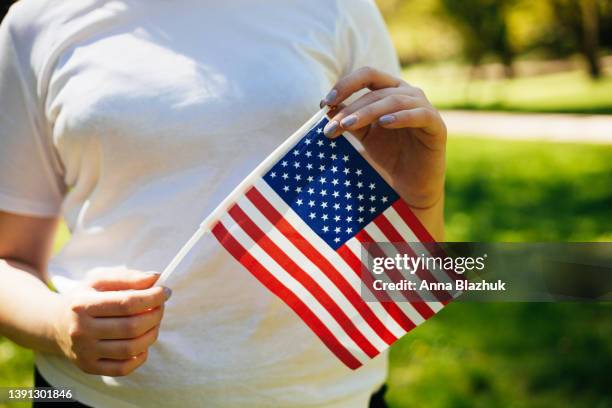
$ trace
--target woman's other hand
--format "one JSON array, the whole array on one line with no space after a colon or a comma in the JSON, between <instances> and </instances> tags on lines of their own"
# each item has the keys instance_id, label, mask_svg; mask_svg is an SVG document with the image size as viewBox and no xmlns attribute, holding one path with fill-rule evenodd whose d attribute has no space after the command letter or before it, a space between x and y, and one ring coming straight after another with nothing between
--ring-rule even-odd
<instances>
[{"instance_id":1,"label":"woman's other hand","mask_svg":"<svg viewBox=\"0 0 612 408\"><path fill-rule=\"evenodd\" d=\"M132 372L146 361L148 348L157 340L165 302L169 298L171 291L167 288L153 285L158 278L159 274L116 268L98 271L83 285L68 293L62 295L64 306L55 324L55 334L58 344L64 355L86 373L110 376L123 376Z\"/></svg>"},{"instance_id":2,"label":"woman's other hand","mask_svg":"<svg viewBox=\"0 0 612 408\"><path fill-rule=\"evenodd\" d=\"M418 210L426 210L440 205L443 198L445 166L446 128L440 115L427 99L422 90L410 85L401 79L372 68L364 67L340 79L321 102L321 106L327 105L332 108L329 115L330 119L324 130L326 136L333 138L348 130L361 141L367 154L390 178L390 183L412 208ZM342 103L353 94L365 88L372 90L348 105Z\"/></svg>"}]
</instances>

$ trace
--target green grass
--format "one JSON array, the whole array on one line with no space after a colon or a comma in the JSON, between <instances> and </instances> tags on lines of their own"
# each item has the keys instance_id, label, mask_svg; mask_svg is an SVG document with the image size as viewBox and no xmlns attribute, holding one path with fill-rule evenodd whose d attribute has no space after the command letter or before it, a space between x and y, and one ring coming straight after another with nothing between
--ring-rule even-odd
<instances>
[{"instance_id":1,"label":"green grass","mask_svg":"<svg viewBox=\"0 0 612 408\"><path fill-rule=\"evenodd\" d=\"M584 72L580 70L512 79L468 80L467 68L451 64L440 65L418 65L404 70L404 78L410 83L422 87L434 105L440 109L496 110L527 112L547 112L612 114L612 76L609 75L597 81L592 81Z\"/></svg>"},{"instance_id":2,"label":"green grass","mask_svg":"<svg viewBox=\"0 0 612 408\"><path fill-rule=\"evenodd\" d=\"M6 339L0 336L0 387L29 387L33 385L33 352L18 346ZM29 407L30 403L20 403L4 404L0 402L0 408L7 407L22 408Z\"/></svg>"},{"instance_id":3,"label":"green grass","mask_svg":"<svg viewBox=\"0 0 612 408\"><path fill-rule=\"evenodd\" d=\"M498 304L456 303L450 305L437 316L398 342L392 349L388 401L394 407L606 407L612 405L612 398L607 380L612 362L612 304L536 304L530 303ZM449 144L447 188L447 241L612 241L612 147L469 139L452 139Z\"/></svg>"},{"instance_id":4,"label":"green grass","mask_svg":"<svg viewBox=\"0 0 612 408\"><path fill-rule=\"evenodd\" d=\"M610 304L532 304L526 303L500 304L458 303L450 305L436 317L404 338L392 348L387 401L394 407L573 407L610 407L612 402L608 381L612 358Z\"/></svg>"},{"instance_id":5,"label":"green grass","mask_svg":"<svg viewBox=\"0 0 612 408\"><path fill-rule=\"evenodd\" d=\"M604 304L478 304L456 303L450 305L437 316L401 340L392 348L388 400L393 407L492 407L606 407L612 405L612 398L605 382L612 363L612 335L611 306ZM451 138L449 145L447 189L447 241L612 241L612 147L601 146L502 141L487 139ZM32 354L0 338L0 385L31 385ZM68 236L64 229L57 244Z\"/></svg>"},{"instance_id":6,"label":"green grass","mask_svg":"<svg viewBox=\"0 0 612 408\"><path fill-rule=\"evenodd\" d=\"M485 139L451 138L448 148L448 159L446 215L447 241L458 241L612 241L612 146L602 146L582 144L559 144L524 141L520 142Z\"/></svg>"}]
</instances>

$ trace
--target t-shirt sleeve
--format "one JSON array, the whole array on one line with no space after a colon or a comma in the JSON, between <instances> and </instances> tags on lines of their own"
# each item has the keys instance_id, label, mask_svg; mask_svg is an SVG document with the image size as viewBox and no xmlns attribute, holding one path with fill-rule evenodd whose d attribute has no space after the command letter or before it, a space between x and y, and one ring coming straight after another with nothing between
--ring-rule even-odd
<instances>
[{"instance_id":1,"label":"t-shirt sleeve","mask_svg":"<svg viewBox=\"0 0 612 408\"><path fill-rule=\"evenodd\" d=\"M59 214L65 190L60 163L53 145L48 124L43 113L42 103L37 93L37 87L30 53L33 46L26 40L15 40L22 29L14 24L13 7L0 26L0 210L19 214L39 216L54 216ZM33 40L36 35L28 28L24 37Z\"/></svg>"},{"instance_id":2,"label":"t-shirt sleeve","mask_svg":"<svg viewBox=\"0 0 612 408\"><path fill-rule=\"evenodd\" d=\"M373 0L345 0L339 4L341 18L339 38L340 39L339 50L342 66L342 75L346 75L364 66L369 66L399 77L401 72L396 52L382 16Z\"/></svg>"}]
</instances>

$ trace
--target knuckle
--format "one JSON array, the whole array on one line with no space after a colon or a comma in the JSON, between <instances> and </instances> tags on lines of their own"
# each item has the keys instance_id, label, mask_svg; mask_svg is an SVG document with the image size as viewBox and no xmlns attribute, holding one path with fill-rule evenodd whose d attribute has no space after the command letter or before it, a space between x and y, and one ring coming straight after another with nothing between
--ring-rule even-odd
<instances>
[{"instance_id":1,"label":"knuckle","mask_svg":"<svg viewBox=\"0 0 612 408\"><path fill-rule=\"evenodd\" d=\"M360 119L368 118L372 116L374 113L374 109L371 105L364 107L358 111L357 116Z\"/></svg>"},{"instance_id":2,"label":"knuckle","mask_svg":"<svg viewBox=\"0 0 612 408\"><path fill-rule=\"evenodd\" d=\"M150 295L150 300L152 305L157 306L163 305L166 299L166 296L164 291L162 287L154 288L154 292Z\"/></svg>"},{"instance_id":3,"label":"knuckle","mask_svg":"<svg viewBox=\"0 0 612 408\"><path fill-rule=\"evenodd\" d=\"M423 116L426 121L429 122L433 121L435 118L435 113L430 109L425 109L425 107L422 111Z\"/></svg>"},{"instance_id":4,"label":"knuckle","mask_svg":"<svg viewBox=\"0 0 612 408\"><path fill-rule=\"evenodd\" d=\"M395 95L391 95L387 98L391 106L395 109L399 109L405 106L407 102L407 101L404 95L394 94Z\"/></svg>"},{"instance_id":5,"label":"knuckle","mask_svg":"<svg viewBox=\"0 0 612 408\"><path fill-rule=\"evenodd\" d=\"M74 303L71 303L70 308L72 311L78 314L86 312L86 307L84 304L76 302L72 302Z\"/></svg>"},{"instance_id":6,"label":"knuckle","mask_svg":"<svg viewBox=\"0 0 612 408\"><path fill-rule=\"evenodd\" d=\"M422 88L421 88L417 86L413 86L412 88L414 93L415 94L421 97L425 97L425 93Z\"/></svg>"},{"instance_id":7,"label":"knuckle","mask_svg":"<svg viewBox=\"0 0 612 408\"><path fill-rule=\"evenodd\" d=\"M370 76L376 74L376 69L370 66L364 66L360 68L359 69L360 73L366 76Z\"/></svg>"},{"instance_id":8,"label":"knuckle","mask_svg":"<svg viewBox=\"0 0 612 408\"><path fill-rule=\"evenodd\" d=\"M445 144L446 142L446 138L448 130L445 122L439 114L438 112L438 115L440 119L441 135L443 136Z\"/></svg>"},{"instance_id":9,"label":"knuckle","mask_svg":"<svg viewBox=\"0 0 612 408\"><path fill-rule=\"evenodd\" d=\"M82 325L77 322L73 322L69 327L68 330L68 334L72 340L80 340L84 338L86 334L86 332L83 327Z\"/></svg>"},{"instance_id":10,"label":"knuckle","mask_svg":"<svg viewBox=\"0 0 612 408\"><path fill-rule=\"evenodd\" d=\"M159 338L160 331L158 326L155 330L153 334L153 336L152 343L156 343Z\"/></svg>"},{"instance_id":11,"label":"knuckle","mask_svg":"<svg viewBox=\"0 0 612 408\"><path fill-rule=\"evenodd\" d=\"M385 98L389 96L390 94L391 89L387 88L383 88L383 89L374 90L367 94L366 95L372 102L380 100Z\"/></svg>"},{"instance_id":12,"label":"knuckle","mask_svg":"<svg viewBox=\"0 0 612 408\"><path fill-rule=\"evenodd\" d=\"M398 95L398 91L397 89L392 87L387 87L389 88L384 88L371 92L375 92L380 94L381 98L386 98L394 95Z\"/></svg>"},{"instance_id":13,"label":"knuckle","mask_svg":"<svg viewBox=\"0 0 612 408\"><path fill-rule=\"evenodd\" d=\"M148 359L148 354L149 356L148 350L146 350L143 352L137 357L139 361L138 360L137 364L131 369L134 370L144 364Z\"/></svg>"},{"instance_id":14,"label":"knuckle","mask_svg":"<svg viewBox=\"0 0 612 408\"><path fill-rule=\"evenodd\" d=\"M138 365L138 366L141 365L148 360L148 356L149 356L148 350L145 350L140 356L140 361Z\"/></svg>"},{"instance_id":15,"label":"knuckle","mask_svg":"<svg viewBox=\"0 0 612 408\"><path fill-rule=\"evenodd\" d=\"M165 308L162 304L162 306L160 306L158 311L159 315L159 317L158 321L161 321L164 315Z\"/></svg>"},{"instance_id":16,"label":"knuckle","mask_svg":"<svg viewBox=\"0 0 612 408\"><path fill-rule=\"evenodd\" d=\"M86 312L87 309L85 300L83 296L79 295L74 297L74 298L70 300L69 306L72 311L76 313L81 313Z\"/></svg>"}]
</instances>

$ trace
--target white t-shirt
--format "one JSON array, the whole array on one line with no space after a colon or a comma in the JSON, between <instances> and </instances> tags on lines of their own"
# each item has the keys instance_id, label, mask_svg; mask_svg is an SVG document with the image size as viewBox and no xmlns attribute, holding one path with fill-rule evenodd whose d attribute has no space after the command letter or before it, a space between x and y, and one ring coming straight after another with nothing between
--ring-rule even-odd
<instances>
[{"instance_id":1,"label":"white t-shirt","mask_svg":"<svg viewBox=\"0 0 612 408\"><path fill-rule=\"evenodd\" d=\"M319 101L339 77L367 64L398 75L398 64L380 14L371 0L237 0L209 1L130 0L22 0L12 7L0 30L0 210L40 216L63 215L72 233L69 243L50 263L50 275L60 293L97 268L122 267L146 270L162 270L206 215L269 153L317 110ZM387 363L384 354L355 372L345 367L289 308L244 270L213 238L205 237L166 283L174 290L166 309L159 340L151 347L148 362L129 376L114 378L86 374L61 357L37 354L36 363L51 385L72 387L82 402L96 407L241 406L366 406L370 395L385 380Z\"/></svg>"}]
</instances>

